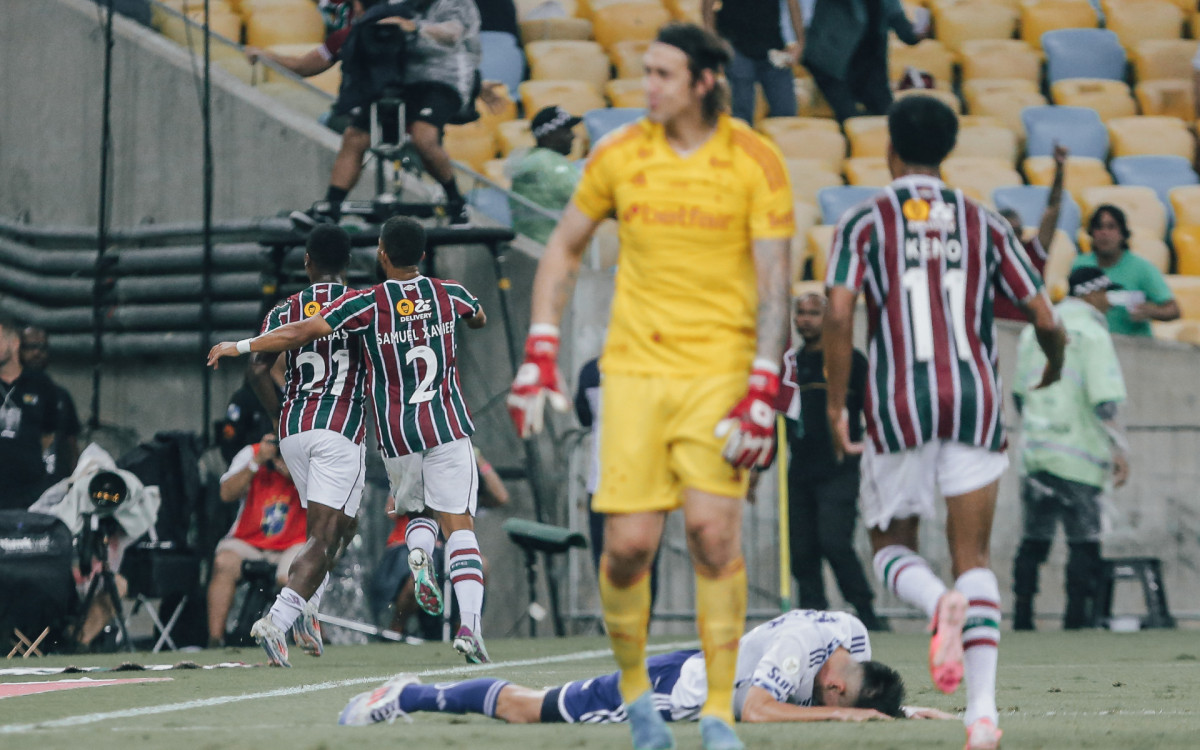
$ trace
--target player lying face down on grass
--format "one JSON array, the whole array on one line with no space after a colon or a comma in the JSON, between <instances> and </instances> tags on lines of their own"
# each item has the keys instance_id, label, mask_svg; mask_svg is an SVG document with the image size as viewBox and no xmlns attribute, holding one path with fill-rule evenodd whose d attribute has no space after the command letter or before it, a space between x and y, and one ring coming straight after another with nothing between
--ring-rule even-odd
<instances>
[{"instance_id":1,"label":"player lying face down on grass","mask_svg":"<svg viewBox=\"0 0 1200 750\"><path fill-rule=\"evenodd\" d=\"M847 613L795 609L752 630L741 638L734 701L736 719L747 723L888 720L894 717L953 719L937 709L902 706L904 686L898 672L872 659L868 633L861 621ZM455 714L476 713L512 723L614 723L628 720L618 686L617 672L539 691L493 677L423 686L414 675L398 675L380 687L353 697L338 719L342 725L361 725L389 721L411 713L426 711ZM704 655L699 650L681 650L649 657L648 666L654 691L654 704L665 721L697 720L707 695Z\"/></svg>"}]
</instances>

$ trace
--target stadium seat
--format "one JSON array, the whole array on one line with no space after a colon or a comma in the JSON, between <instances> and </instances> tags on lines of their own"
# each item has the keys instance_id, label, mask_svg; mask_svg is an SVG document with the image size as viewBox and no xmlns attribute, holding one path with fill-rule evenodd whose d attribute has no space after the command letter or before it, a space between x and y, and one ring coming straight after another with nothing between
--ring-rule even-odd
<instances>
[{"instance_id":1,"label":"stadium seat","mask_svg":"<svg viewBox=\"0 0 1200 750\"><path fill-rule=\"evenodd\" d=\"M1043 0L1022 5L1020 23L1020 37L1036 49L1043 49L1043 35L1048 32L1065 29L1086 29L1098 27L1098 17L1095 9L1088 3L1071 0Z\"/></svg>"},{"instance_id":2,"label":"stadium seat","mask_svg":"<svg viewBox=\"0 0 1200 750\"><path fill-rule=\"evenodd\" d=\"M887 127L887 118L883 116L862 116L848 119L842 124L849 142L851 157L882 157L886 155L886 150L889 139Z\"/></svg>"},{"instance_id":3,"label":"stadium seat","mask_svg":"<svg viewBox=\"0 0 1200 750\"><path fill-rule=\"evenodd\" d=\"M1004 159L969 157L953 157L947 159L941 166L942 177L948 186L961 189L967 196L990 206L993 192L996 188L1023 185L1021 175L1016 171L1011 162Z\"/></svg>"},{"instance_id":4,"label":"stadium seat","mask_svg":"<svg viewBox=\"0 0 1200 750\"><path fill-rule=\"evenodd\" d=\"M493 87L493 92L498 101L497 110L493 111L491 106L484 102L482 97L476 100L476 108L482 121L486 122L491 130L495 131L501 123L516 119L518 111L516 103L513 99L511 93L504 84L499 84Z\"/></svg>"},{"instance_id":5,"label":"stadium seat","mask_svg":"<svg viewBox=\"0 0 1200 750\"><path fill-rule=\"evenodd\" d=\"M1085 225L1097 207L1102 204L1112 204L1122 209L1126 215L1127 221L1130 227L1141 227L1155 237L1162 238L1166 236L1167 224L1167 209L1153 189L1141 186L1115 186L1095 187L1083 191L1083 201L1081 206L1085 217Z\"/></svg>"},{"instance_id":6,"label":"stadium seat","mask_svg":"<svg viewBox=\"0 0 1200 750\"><path fill-rule=\"evenodd\" d=\"M828 165L831 171L840 172L846 152L846 140L840 132L815 127L806 129L781 130L770 136L785 158L813 158L822 160Z\"/></svg>"},{"instance_id":7,"label":"stadium seat","mask_svg":"<svg viewBox=\"0 0 1200 750\"><path fill-rule=\"evenodd\" d=\"M482 171L484 164L489 160L495 158L497 150L495 133L481 120L463 125L445 125L443 143L446 151L452 159L464 162L477 172Z\"/></svg>"},{"instance_id":8,"label":"stadium seat","mask_svg":"<svg viewBox=\"0 0 1200 750\"><path fill-rule=\"evenodd\" d=\"M1173 294L1180 308L1181 316L1184 320L1200 320L1200 277L1176 275L1167 275L1165 279Z\"/></svg>"},{"instance_id":9,"label":"stadium seat","mask_svg":"<svg viewBox=\"0 0 1200 750\"><path fill-rule=\"evenodd\" d=\"M646 110L642 108L602 108L589 111L583 115L583 124L587 130L589 142L594 144L611 131L645 116Z\"/></svg>"},{"instance_id":10,"label":"stadium seat","mask_svg":"<svg viewBox=\"0 0 1200 750\"><path fill-rule=\"evenodd\" d=\"M756 128L765 135L773 139L778 136L790 132L817 129L829 132L840 132L838 123L832 119L811 117L769 117L761 119Z\"/></svg>"},{"instance_id":11,"label":"stadium seat","mask_svg":"<svg viewBox=\"0 0 1200 750\"><path fill-rule=\"evenodd\" d=\"M1073 264L1078 255L1078 249L1073 238L1074 234L1069 235L1061 229L1057 229L1048 252L1047 260L1042 274L1052 299L1056 302L1066 296L1067 288L1067 279Z\"/></svg>"},{"instance_id":12,"label":"stadium seat","mask_svg":"<svg viewBox=\"0 0 1200 750\"><path fill-rule=\"evenodd\" d=\"M1015 30L1017 21L1017 11L1002 4L969 0L950 4L934 6L932 13L936 39L953 52L960 53L965 42L981 39L1011 39Z\"/></svg>"},{"instance_id":13,"label":"stadium seat","mask_svg":"<svg viewBox=\"0 0 1200 750\"><path fill-rule=\"evenodd\" d=\"M506 157L519 150L532 148L537 144L530 130L530 122L527 118L500 123L496 132L496 141L500 155Z\"/></svg>"},{"instance_id":14,"label":"stadium seat","mask_svg":"<svg viewBox=\"0 0 1200 750\"><path fill-rule=\"evenodd\" d=\"M1022 78L980 78L963 81L962 86L963 97L968 111L975 112L980 108L982 99L1000 93L1012 93L1040 95L1038 84L1034 81Z\"/></svg>"},{"instance_id":15,"label":"stadium seat","mask_svg":"<svg viewBox=\"0 0 1200 750\"><path fill-rule=\"evenodd\" d=\"M1043 35L1041 45L1046 57L1046 81L1051 87L1058 81L1075 78L1104 79L1123 81L1125 76L1126 54L1116 35L1112 31L1090 28L1066 28L1047 32Z\"/></svg>"},{"instance_id":16,"label":"stadium seat","mask_svg":"<svg viewBox=\"0 0 1200 750\"><path fill-rule=\"evenodd\" d=\"M856 157L847 159L843 166L843 171L849 184L854 186L881 187L889 185L893 180L885 157Z\"/></svg>"},{"instance_id":17,"label":"stadium seat","mask_svg":"<svg viewBox=\"0 0 1200 750\"><path fill-rule=\"evenodd\" d=\"M643 81L639 79L617 79L609 81L605 86L605 93L611 106L625 108L629 107L646 108L646 98Z\"/></svg>"},{"instance_id":18,"label":"stadium seat","mask_svg":"<svg viewBox=\"0 0 1200 750\"><path fill-rule=\"evenodd\" d=\"M203 34L198 26L192 27L190 34L184 21L178 17L164 13L157 27L162 35L179 45L187 48L190 41L195 50L203 51ZM222 12L210 10L209 23L211 31L234 42L240 42L242 34L242 17L230 10ZM184 14L189 21L202 26L205 14L202 10L189 10Z\"/></svg>"},{"instance_id":19,"label":"stadium seat","mask_svg":"<svg viewBox=\"0 0 1200 750\"><path fill-rule=\"evenodd\" d=\"M843 186L822 188L818 193L818 204L821 210L822 224L836 225L844 213L860 203L873 197L879 193L879 188L873 187Z\"/></svg>"},{"instance_id":20,"label":"stadium seat","mask_svg":"<svg viewBox=\"0 0 1200 750\"><path fill-rule=\"evenodd\" d=\"M580 117L589 110L605 108L605 102L599 91L590 84L579 81L556 80L554 81L526 81L520 84L518 90L526 114L531 117L546 106L556 105L561 106L573 115Z\"/></svg>"},{"instance_id":21,"label":"stadium seat","mask_svg":"<svg viewBox=\"0 0 1200 750\"><path fill-rule=\"evenodd\" d=\"M1191 161L1194 153L1194 140L1183 121L1172 117L1155 117L1144 116L1136 117L1115 118L1106 123L1113 157L1140 155L1174 155Z\"/></svg>"},{"instance_id":22,"label":"stadium seat","mask_svg":"<svg viewBox=\"0 0 1200 750\"><path fill-rule=\"evenodd\" d=\"M1185 225L1181 224L1176 226L1171 235L1176 263L1176 272L1181 275L1200 276L1200 225L1194 224Z\"/></svg>"},{"instance_id":23,"label":"stadium seat","mask_svg":"<svg viewBox=\"0 0 1200 750\"><path fill-rule=\"evenodd\" d=\"M996 188L991 195L992 203L998 210L1013 209L1021 216L1021 222L1024 227L1035 228L1039 227L1048 201L1050 188L1044 186L1023 185ZM1059 216L1056 226L1070 237L1075 237L1081 227L1081 211L1069 192L1064 191L1061 203Z\"/></svg>"},{"instance_id":24,"label":"stadium seat","mask_svg":"<svg viewBox=\"0 0 1200 750\"><path fill-rule=\"evenodd\" d=\"M1196 51L1197 41L1180 39L1164 40L1157 39L1140 41L1130 54L1135 79L1139 82L1164 79L1183 79L1190 80L1192 73L1191 60Z\"/></svg>"},{"instance_id":25,"label":"stadium seat","mask_svg":"<svg viewBox=\"0 0 1200 750\"><path fill-rule=\"evenodd\" d=\"M1141 114L1148 116L1166 116L1189 122L1195 117L1194 83L1188 79L1161 79L1141 82L1135 86L1135 97Z\"/></svg>"},{"instance_id":26,"label":"stadium seat","mask_svg":"<svg viewBox=\"0 0 1200 750\"><path fill-rule=\"evenodd\" d=\"M1025 134L1025 128L1021 114L1026 108L1047 106L1046 99L1038 92L1004 90L995 92L978 94L970 107L970 112L974 115L994 117L1011 130L1019 134Z\"/></svg>"},{"instance_id":27,"label":"stadium seat","mask_svg":"<svg viewBox=\"0 0 1200 750\"><path fill-rule=\"evenodd\" d=\"M505 32L480 31L481 60L479 66L482 77L486 80L493 80L502 82L507 86L509 91L517 91L525 72L525 59L515 37Z\"/></svg>"},{"instance_id":28,"label":"stadium seat","mask_svg":"<svg viewBox=\"0 0 1200 750\"><path fill-rule=\"evenodd\" d=\"M253 12L245 21L246 44L264 48L279 44L296 44L309 43L315 45L324 41L326 33L323 17L315 5L307 3L283 7L269 7Z\"/></svg>"},{"instance_id":29,"label":"stadium seat","mask_svg":"<svg viewBox=\"0 0 1200 750\"><path fill-rule=\"evenodd\" d=\"M616 69L616 78L621 79L640 79L643 74L643 57L650 43L646 40L627 40L618 42L610 48L607 51Z\"/></svg>"},{"instance_id":30,"label":"stadium seat","mask_svg":"<svg viewBox=\"0 0 1200 750\"><path fill-rule=\"evenodd\" d=\"M658 4L629 2L620 2L595 9L593 16L593 32L596 39L605 49L611 51L617 42L633 40L652 40L660 27L672 20L667 10Z\"/></svg>"},{"instance_id":31,"label":"stadium seat","mask_svg":"<svg viewBox=\"0 0 1200 750\"><path fill-rule=\"evenodd\" d=\"M592 36L592 25L589 20L580 18L545 18L541 19L521 20L519 26L522 41L526 44L537 41L552 40L590 40Z\"/></svg>"},{"instance_id":32,"label":"stadium seat","mask_svg":"<svg viewBox=\"0 0 1200 750\"><path fill-rule=\"evenodd\" d=\"M962 113L962 106L961 102L955 94L951 91L939 89L909 89L895 92L894 96L896 100L912 96L927 96L937 99L945 104L949 107L956 113Z\"/></svg>"},{"instance_id":33,"label":"stadium seat","mask_svg":"<svg viewBox=\"0 0 1200 750\"><path fill-rule=\"evenodd\" d=\"M812 278L817 281L825 281L828 258L831 249L836 226L827 224L811 227L807 235L808 257L812 267Z\"/></svg>"},{"instance_id":34,"label":"stadium seat","mask_svg":"<svg viewBox=\"0 0 1200 750\"><path fill-rule=\"evenodd\" d=\"M525 47L525 55L529 68L529 80L572 80L587 81L601 93L611 74L611 63L600 44L591 41L566 40L562 41L538 41L527 43Z\"/></svg>"},{"instance_id":35,"label":"stadium seat","mask_svg":"<svg viewBox=\"0 0 1200 750\"><path fill-rule=\"evenodd\" d=\"M1200 187L1193 184L1173 188L1168 193L1168 201L1172 209L1177 225L1184 226L1200 226Z\"/></svg>"},{"instance_id":36,"label":"stadium seat","mask_svg":"<svg viewBox=\"0 0 1200 750\"><path fill-rule=\"evenodd\" d=\"M1103 3L1106 28L1114 32L1128 54L1132 54L1138 43L1147 40L1163 40L1178 39L1182 36L1184 20L1184 15L1180 8L1165 0L1117 0Z\"/></svg>"},{"instance_id":37,"label":"stadium seat","mask_svg":"<svg viewBox=\"0 0 1200 750\"><path fill-rule=\"evenodd\" d=\"M984 126L960 127L955 148L950 154L950 158L961 157L984 157L1004 160L1011 166L1016 166L1018 162L1019 146L1016 133L1000 125Z\"/></svg>"},{"instance_id":38,"label":"stadium seat","mask_svg":"<svg viewBox=\"0 0 1200 750\"><path fill-rule=\"evenodd\" d=\"M816 205L818 201L817 197L820 190L827 187L839 187L844 184L840 174L831 170L825 162L813 159L785 159L791 182L794 200Z\"/></svg>"},{"instance_id":39,"label":"stadium seat","mask_svg":"<svg viewBox=\"0 0 1200 750\"><path fill-rule=\"evenodd\" d=\"M1151 188L1156 192L1160 201L1164 204L1173 223L1173 214L1169 195L1172 189L1200 184L1200 178L1193 169L1190 160L1178 156L1160 155L1117 156L1110 161L1110 169L1118 185L1138 185Z\"/></svg>"},{"instance_id":40,"label":"stadium seat","mask_svg":"<svg viewBox=\"0 0 1200 750\"><path fill-rule=\"evenodd\" d=\"M1005 39L1003 40L975 40L964 42L960 51L962 75L964 82L978 79L999 78L1012 79L1019 78L1039 84L1041 75L1042 61L1040 53L1023 40Z\"/></svg>"},{"instance_id":41,"label":"stadium seat","mask_svg":"<svg viewBox=\"0 0 1200 750\"><path fill-rule=\"evenodd\" d=\"M1083 192L1089 188L1108 186L1112 184L1112 179L1103 161L1095 158L1070 156L1066 162L1064 174L1064 187L1072 196L1078 205L1082 205ZM1032 185L1049 187L1052 183L1055 169L1053 158L1049 156L1036 156L1024 159L1022 167L1028 181Z\"/></svg>"},{"instance_id":42,"label":"stadium seat","mask_svg":"<svg viewBox=\"0 0 1200 750\"><path fill-rule=\"evenodd\" d=\"M935 88L949 89L953 86L955 55L936 39L926 39L913 46L906 45L898 40L892 40L889 44L888 58L889 68L889 81L898 81L906 69L911 67L933 75Z\"/></svg>"},{"instance_id":43,"label":"stadium seat","mask_svg":"<svg viewBox=\"0 0 1200 750\"><path fill-rule=\"evenodd\" d=\"M1025 107L1021 112L1026 138L1026 156L1050 156L1056 143L1066 146L1073 157L1086 156L1102 160L1107 159L1109 144L1108 132L1096 111L1089 108L1060 106Z\"/></svg>"},{"instance_id":44,"label":"stadium seat","mask_svg":"<svg viewBox=\"0 0 1200 750\"><path fill-rule=\"evenodd\" d=\"M806 265L809 257L807 237L808 233L819 221L819 209L812 203L801 201L795 201L793 209L795 217L796 229L790 240L790 250L791 272L793 284L800 282L806 276Z\"/></svg>"},{"instance_id":45,"label":"stadium seat","mask_svg":"<svg viewBox=\"0 0 1200 750\"><path fill-rule=\"evenodd\" d=\"M702 8L702 0L664 0L664 4L674 20L691 23L698 25L703 25Z\"/></svg>"},{"instance_id":46,"label":"stadium seat","mask_svg":"<svg viewBox=\"0 0 1200 750\"><path fill-rule=\"evenodd\" d=\"M1085 107L1095 110L1104 122L1114 118L1133 116L1137 111L1135 102L1128 87L1124 82L1106 79L1071 78L1057 81L1051 87L1052 99L1056 105L1080 107Z\"/></svg>"},{"instance_id":47,"label":"stadium seat","mask_svg":"<svg viewBox=\"0 0 1200 750\"><path fill-rule=\"evenodd\" d=\"M576 0L514 0L518 19L521 20L543 18L565 18L582 16L578 11Z\"/></svg>"},{"instance_id":48,"label":"stadium seat","mask_svg":"<svg viewBox=\"0 0 1200 750\"><path fill-rule=\"evenodd\" d=\"M176 16L166 11L163 7L171 9L183 14L200 11L200 22L203 23L204 0L160 0L161 4L151 4L150 11L151 27L165 35L164 25L173 20L178 20ZM210 14L231 14L240 16L236 7L231 5L225 0L210 0Z\"/></svg>"}]
</instances>

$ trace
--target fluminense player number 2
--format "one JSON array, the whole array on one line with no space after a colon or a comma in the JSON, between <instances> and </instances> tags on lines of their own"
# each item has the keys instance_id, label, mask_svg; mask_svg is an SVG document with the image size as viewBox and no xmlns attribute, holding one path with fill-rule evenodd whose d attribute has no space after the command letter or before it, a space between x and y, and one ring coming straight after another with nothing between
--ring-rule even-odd
<instances>
[{"instance_id":1,"label":"fluminense player number 2","mask_svg":"<svg viewBox=\"0 0 1200 750\"><path fill-rule=\"evenodd\" d=\"M433 350L428 345L420 345L410 349L406 354L406 364L411 364L418 359L422 360L425 365L425 373L415 390L408 400L411 405L431 401L435 396L435 391L430 388L436 378L438 366L438 360Z\"/></svg>"}]
</instances>

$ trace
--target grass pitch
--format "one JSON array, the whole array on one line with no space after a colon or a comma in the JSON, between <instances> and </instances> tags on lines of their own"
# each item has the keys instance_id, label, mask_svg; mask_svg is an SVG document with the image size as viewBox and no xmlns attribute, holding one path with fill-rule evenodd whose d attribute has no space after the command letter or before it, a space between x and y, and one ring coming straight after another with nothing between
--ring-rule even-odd
<instances>
[{"instance_id":1,"label":"grass pitch","mask_svg":"<svg viewBox=\"0 0 1200 750\"><path fill-rule=\"evenodd\" d=\"M286 748L292 750L384 748L514 750L537 748L629 748L625 726L510 726L486 718L417 714L413 722L350 728L336 726L336 716L350 697L401 671L424 673L426 682L489 675L532 686L547 686L612 670L605 638L488 640L494 665L467 668L447 644L330 646L323 658L313 659L293 649L293 669L233 669L89 674L91 678L170 677L171 681L90 688L0 699L0 746L6 750L115 750L129 748ZM1103 632L1005 633L1002 641L998 697L1005 748L1200 748L1200 632L1181 630L1119 634ZM749 748L961 748L964 734L960 721L897 721L860 724L743 725L739 731ZM961 712L965 693L945 697L931 687L925 665L926 637L918 634L879 634L872 639L875 657L898 668L908 684L908 702ZM118 665L129 655L56 657L2 662L0 666ZM225 649L185 655L201 664L235 661L260 662L258 649ZM697 726L685 723L674 727L681 750L700 747ZM131 660L146 664L173 663L179 654L135 654ZM78 678L82 675L0 677L6 683Z\"/></svg>"}]
</instances>

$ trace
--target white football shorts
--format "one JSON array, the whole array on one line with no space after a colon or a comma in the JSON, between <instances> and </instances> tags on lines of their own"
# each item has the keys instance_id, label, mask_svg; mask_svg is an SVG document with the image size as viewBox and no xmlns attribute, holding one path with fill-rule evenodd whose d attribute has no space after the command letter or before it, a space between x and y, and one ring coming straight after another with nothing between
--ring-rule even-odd
<instances>
[{"instance_id":1,"label":"white football shorts","mask_svg":"<svg viewBox=\"0 0 1200 750\"><path fill-rule=\"evenodd\" d=\"M469 438L462 438L420 452L398 457L384 458L397 513L418 512L427 508L447 513L475 515L478 490L478 473L474 451Z\"/></svg>"},{"instance_id":2,"label":"white football shorts","mask_svg":"<svg viewBox=\"0 0 1200 750\"><path fill-rule=\"evenodd\" d=\"M296 433L283 438L279 444L279 451L288 467L298 491L302 506L306 508L312 502L338 510L351 517L355 517L359 509L365 480L365 445L357 444L337 431L318 429Z\"/></svg>"}]
</instances>

